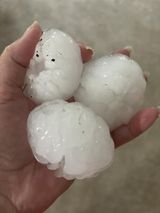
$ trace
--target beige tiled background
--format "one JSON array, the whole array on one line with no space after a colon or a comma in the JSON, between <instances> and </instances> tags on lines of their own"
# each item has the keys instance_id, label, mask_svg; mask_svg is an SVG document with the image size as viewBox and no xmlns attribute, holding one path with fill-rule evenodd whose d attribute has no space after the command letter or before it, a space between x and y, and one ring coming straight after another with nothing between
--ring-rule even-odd
<instances>
[{"instance_id":1,"label":"beige tiled background","mask_svg":"<svg viewBox=\"0 0 160 213\"><path fill-rule=\"evenodd\" d=\"M146 94L145 106L156 106L160 104L160 6L160 0L67 0L36 0L32 1L20 0L0 0L0 52L9 43L17 38L34 19L38 20L44 29L54 27L61 29L68 32L78 40L83 41L95 48L98 56L103 55L123 46L132 45L134 49L133 57L142 65L145 70L151 73ZM56 212L57 213L127 213L160 213L160 122L158 121L150 130L134 141L120 148L116 152L116 156L115 161L112 167L96 178L79 182L75 182L69 190L60 198L55 203L46 213Z\"/></svg>"}]
</instances>

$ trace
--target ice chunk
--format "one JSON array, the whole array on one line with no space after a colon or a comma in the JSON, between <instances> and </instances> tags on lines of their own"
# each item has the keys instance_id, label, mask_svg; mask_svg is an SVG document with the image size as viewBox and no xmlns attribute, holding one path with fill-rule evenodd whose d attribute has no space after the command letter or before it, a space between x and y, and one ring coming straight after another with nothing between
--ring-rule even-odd
<instances>
[{"instance_id":1,"label":"ice chunk","mask_svg":"<svg viewBox=\"0 0 160 213\"><path fill-rule=\"evenodd\" d=\"M114 144L110 135L109 128L103 119L98 116L95 112L79 103L70 103L60 100L45 103L34 109L30 114L28 120L28 137L33 153L38 161L43 164L47 164L48 169L56 170L56 175L68 179L72 179L76 178L81 179L91 177L108 167L109 167L113 159L114 151Z\"/></svg>"},{"instance_id":2,"label":"ice chunk","mask_svg":"<svg viewBox=\"0 0 160 213\"><path fill-rule=\"evenodd\" d=\"M37 103L41 103L52 100L57 99L62 99L66 100L70 98L78 87L79 85L83 67L81 56L80 49L78 45L69 35L65 33L55 29L51 29L51 30L44 32L35 50L35 53L32 60L31 60L29 68L26 75L24 87L24 94L32 99Z\"/></svg>"},{"instance_id":3,"label":"ice chunk","mask_svg":"<svg viewBox=\"0 0 160 213\"><path fill-rule=\"evenodd\" d=\"M127 123L138 110L143 100L146 84L141 67L133 60L128 57L123 55L117 54L118 55L106 56L101 58L90 62L85 65L84 73L83 73L80 85L78 89L75 94L75 100L80 102L91 108L104 118L111 130L112 130L121 125Z\"/></svg>"}]
</instances>

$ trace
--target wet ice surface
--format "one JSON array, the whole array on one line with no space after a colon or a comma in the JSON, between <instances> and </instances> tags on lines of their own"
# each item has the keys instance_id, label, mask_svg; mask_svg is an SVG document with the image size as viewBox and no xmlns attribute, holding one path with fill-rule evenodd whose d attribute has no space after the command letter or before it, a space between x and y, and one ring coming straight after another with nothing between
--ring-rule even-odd
<instances>
[{"instance_id":1,"label":"wet ice surface","mask_svg":"<svg viewBox=\"0 0 160 213\"><path fill-rule=\"evenodd\" d=\"M110 135L109 128L102 118L96 115L93 111L79 103L68 103L60 100L45 103L38 107L30 113L28 121L28 137L33 153L38 161L43 164L46 164L49 169L56 170L56 175L68 179L72 179L76 178L81 179L91 177L95 175L99 172L110 166L113 159L114 151L114 144Z\"/></svg>"},{"instance_id":2,"label":"wet ice surface","mask_svg":"<svg viewBox=\"0 0 160 213\"><path fill-rule=\"evenodd\" d=\"M89 63L85 65L84 71L82 77L80 85L75 95L75 99L80 102L91 108L101 116L106 121L110 128L110 129L114 129L122 124L126 124L139 109L143 100L146 84L141 67L134 61L126 56L122 55L115 55L113 56L106 56Z\"/></svg>"},{"instance_id":3,"label":"wet ice surface","mask_svg":"<svg viewBox=\"0 0 160 213\"><path fill-rule=\"evenodd\" d=\"M34 156L40 163L45 164L50 170L56 170L56 175L68 179L81 179L91 177L108 167L112 162L114 150L114 144L110 135L109 126L111 130L121 125L127 123L139 108L143 99L146 83L144 79L142 70L136 62L123 55L106 56L86 64L84 70L83 75L81 76L83 66L79 47L75 41L68 35L58 30L49 30L43 34L37 46L25 79L25 94L37 103L45 103L38 107L30 113L28 121L28 137ZM76 103L68 103L64 101L54 99L68 99L75 93L76 100L84 104Z\"/></svg>"},{"instance_id":4,"label":"wet ice surface","mask_svg":"<svg viewBox=\"0 0 160 213\"><path fill-rule=\"evenodd\" d=\"M66 100L70 98L75 91L79 85L80 80L83 66L81 56L80 49L77 43L67 34L55 29L54 29L44 32L36 48L35 53L32 60L31 60L29 68L26 75L25 84L25 89L24 93L33 100L37 103L41 103L52 100L57 99L62 99Z\"/></svg>"}]
</instances>

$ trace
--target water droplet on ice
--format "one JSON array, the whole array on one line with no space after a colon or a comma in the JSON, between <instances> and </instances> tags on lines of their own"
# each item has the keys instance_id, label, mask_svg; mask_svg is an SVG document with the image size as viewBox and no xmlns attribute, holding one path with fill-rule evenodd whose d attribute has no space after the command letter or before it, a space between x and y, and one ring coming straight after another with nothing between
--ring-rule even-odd
<instances>
[{"instance_id":1,"label":"water droplet on ice","mask_svg":"<svg viewBox=\"0 0 160 213\"><path fill-rule=\"evenodd\" d=\"M47 135L48 133L48 131L44 131L46 132L43 134Z\"/></svg>"}]
</instances>

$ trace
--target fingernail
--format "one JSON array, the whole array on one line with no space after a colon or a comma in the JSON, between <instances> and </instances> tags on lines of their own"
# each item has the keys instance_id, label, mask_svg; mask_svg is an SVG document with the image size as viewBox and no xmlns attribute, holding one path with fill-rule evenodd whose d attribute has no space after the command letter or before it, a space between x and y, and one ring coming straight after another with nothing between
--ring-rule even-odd
<instances>
[{"instance_id":1,"label":"fingernail","mask_svg":"<svg viewBox=\"0 0 160 213\"><path fill-rule=\"evenodd\" d=\"M85 44L86 43L78 42L80 46L81 46L87 50L90 55L91 53L92 57L95 53L95 50L91 47L90 46Z\"/></svg>"},{"instance_id":2,"label":"fingernail","mask_svg":"<svg viewBox=\"0 0 160 213\"><path fill-rule=\"evenodd\" d=\"M89 54L90 55L94 56L94 54L95 54L93 49L86 49Z\"/></svg>"},{"instance_id":3,"label":"fingernail","mask_svg":"<svg viewBox=\"0 0 160 213\"><path fill-rule=\"evenodd\" d=\"M144 73L144 77L147 82L150 75L150 73L146 71Z\"/></svg>"},{"instance_id":4,"label":"fingernail","mask_svg":"<svg viewBox=\"0 0 160 213\"><path fill-rule=\"evenodd\" d=\"M112 55L116 54L120 54L130 57L131 55L132 50L133 52L133 48L131 46L127 46L125 47L113 52Z\"/></svg>"},{"instance_id":5,"label":"fingernail","mask_svg":"<svg viewBox=\"0 0 160 213\"><path fill-rule=\"evenodd\" d=\"M123 48L131 52L132 50L133 52L133 47L131 46L127 46Z\"/></svg>"},{"instance_id":6,"label":"fingernail","mask_svg":"<svg viewBox=\"0 0 160 213\"><path fill-rule=\"evenodd\" d=\"M159 110L158 107L152 107L150 108L145 111L144 112L142 116L141 115L140 123L141 131L144 131L150 127L152 123L153 124L159 116L159 112L158 114ZM158 111L156 110L157 108L158 110Z\"/></svg>"},{"instance_id":7,"label":"fingernail","mask_svg":"<svg viewBox=\"0 0 160 213\"><path fill-rule=\"evenodd\" d=\"M156 106L157 109L159 113L159 118L160 116L160 106Z\"/></svg>"},{"instance_id":8,"label":"fingernail","mask_svg":"<svg viewBox=\"0 0 160 213\"><path fill-rule=\"evenodd\" d=\"M94 51L92 47L88 46L85 46L88 51L88 49Z\"/></svg>"},{"instance_id":9,"label":"fingernail","mask_svg":"<svg viewBox=\"0 0 160 213\"><path fill-rule=\"evenodd\" d=\"M94 49L89 46L85 46L85 47L89 54L90 53L93 57L95 53Z\"/></svg>"},{"instance_id":10,"label":"fingernail","mask_svg":"<svg viewBox=\"0 0 160 213\"><path fill-rule=\"evenodd\" d=\"M28 36L29 33L35 28L39 29L39 31L42 31L40 26L38 22L36 21L34 21L26 30L22 36L21 38L23 39L24 38L27 36Z\"/></svg>"},{"instance_id":11,"label":"fingernail","mask_svg":"<svg viewBox=\"0 0 160 213\"><path fill-rule=\"evenodd\" d=\"M31 30L36 27L39 27L40 29L40 26L38 22L39 21L35 21L27 28L26 32L30 31Z\"/></svg>"},{"instance_id":12,"label":"fingernail","mask_svg":"<svg viewBox=\"0 0 160 213\"><path fill-rule=\"evenodd\" d=\"M40 31L41 29L41 28L38 22L39 21L35 21L27 28L22 37L23 38L28 35L28 33L32 32L30 31L33 30L35 28L39 28Z\"/></svg>"},{"instance_id":13,"label":"fingernail","mask_svg":"<svg viewBox=\"0 0 160 213\"><path fill-rule=\"evenodd\" d=\"M133 47L131 46L127 46L123 48L126 50L131 54L132 50L133 52Z\"/></svg>"}]
</instances>

